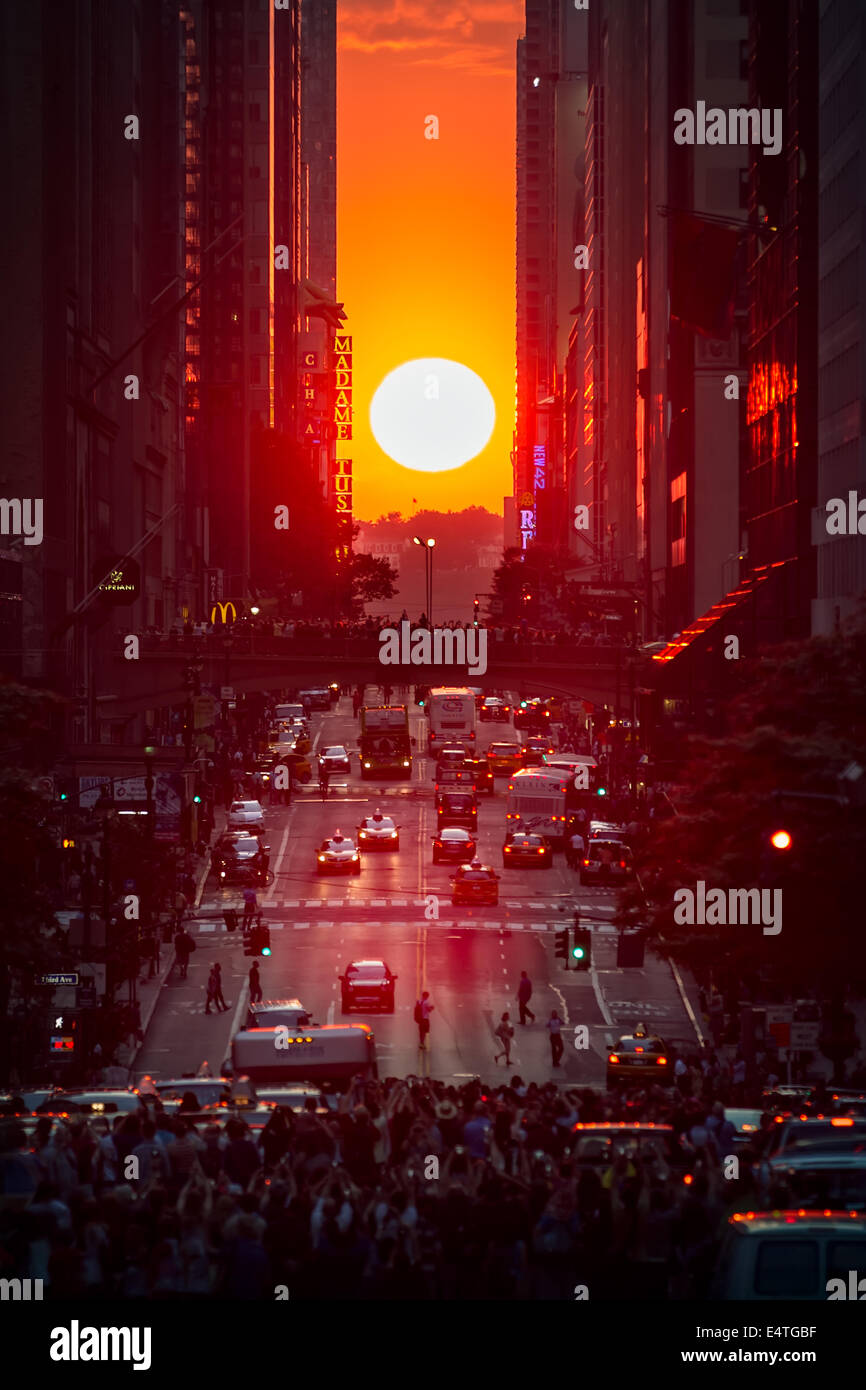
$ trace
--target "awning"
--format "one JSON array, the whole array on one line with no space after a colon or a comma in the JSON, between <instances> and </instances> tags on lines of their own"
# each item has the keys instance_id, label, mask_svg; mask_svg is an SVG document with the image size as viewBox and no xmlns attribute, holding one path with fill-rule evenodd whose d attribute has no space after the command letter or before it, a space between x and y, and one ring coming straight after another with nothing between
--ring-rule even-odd
<instances>
[{"instance_id":1,"label":"awning","mask_svg":"<svg viewBox=\"0 0 866 1390\"><path fill-rule=\"evenodd\" d=\"M780 561L756 569L734 589L730 591L704 614L687 628L674 640L666 644L664 648L652 656L652 661L664 665L669 663L693 646L695 642L709 632L723 619L730 619L731 615L749 602L768 580L773 571L784 566L786 562Z\"/></svg>"}]
</instances>

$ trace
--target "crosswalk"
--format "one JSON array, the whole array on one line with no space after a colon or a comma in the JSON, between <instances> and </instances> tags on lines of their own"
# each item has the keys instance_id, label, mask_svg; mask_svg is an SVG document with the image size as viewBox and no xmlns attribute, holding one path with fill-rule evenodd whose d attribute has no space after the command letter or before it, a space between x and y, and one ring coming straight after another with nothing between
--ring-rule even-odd
<instances>
[{"instance_id":1,"label":"crosswalk","mask_svg":"<svg viewBox=\"0 0 866 1390\"><path fill-rule=\"evenodd\" d=\"M268 899L268 908L338 909L387 908L426 907L431 897L439 898L441 904L450 898L450 893L431 893L423 897L407 897L367 899L362 897L301 899ZM551 900L501 900L499 906L507 910L551 912ZM614 912L614 905L609 903L599 904L593 902L592 909L607 912ZM570 898L563 902L563 909L571 910L574 901Z\"/></svg>"},{"instance_id":2,"label":"crosswalk","mask_svg":"<svg viewBox=\"0 0 866 1390\"><path fill-rule=\"evenodd\" d=\"M563 918L552 921L521 922L510 919L500 920L470 919L462 918L454 920L440 918L423 922L426 929L450 932L457 930L499 932L505 933L529 931L543 933L552 932L563 929ZM371 925L370 919L349 920L343 917L338 920L320 917L315 920L296 920L289 922L267 921L270 931L305 931L315 929L341 929L367 927ZM224 922L212 920L206 921L202 920L188 924L202 934L228 932ZM611 923L587 922L594 934L615 936L617 928Z\"/></svg>"}]
</instances>

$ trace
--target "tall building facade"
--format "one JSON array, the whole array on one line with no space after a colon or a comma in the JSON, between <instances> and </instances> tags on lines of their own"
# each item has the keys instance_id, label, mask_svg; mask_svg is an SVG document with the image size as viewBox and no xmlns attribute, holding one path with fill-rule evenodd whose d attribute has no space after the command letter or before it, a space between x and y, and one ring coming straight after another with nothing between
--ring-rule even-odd
<instances>
[{"instance_id":1,"label":"tall building facade","mask_svg":"<svg viewBox=\"0 0 866 1390\"><path fill-rule=\"evenodd\" d=\"M577 231L582 222L583 176L582 160L587 60L587 14L560 0L526 0L525 35L517 42L516 291L516 409L513 456L514 525L506 540L523 548L534 541L563 550L568 544L568 532L563 394L569 331L581 291L582 273L576 265Z\"/></svg>"},{"instance_id":2,"label":"tall building facade","mask_svg":"<svg viewBox=\"0 0 866 1390\"><path fill-rule=\"evenodd\" d=\"M304 244L300 120L300 8L298 0L281 9L252 0L188 0L192 23L186 46L198 49L198 142L187 144L189 186L198 178L199 258L202 284L191 302L198 317L198 413L190 420L195 503L202 520L202 562L208 578L200 600L200 612L214 597L249 601L254 531L275 506L288 501L289 478L280 494L278 476L259 486L256 462L265 433L278 429L291 438L297 419L298 344Z\"/></svg>"},{"instance_id":3,"label":"tall building facade","mask_svg":"<svg viewBox=\"0 0 866 1390\"><path fill-rule=\"evenodd\" d=\"M748 571L770 566L784 571L776 576L778 619L774 638L804 637L810 633L817 568L811 521L817 497L818 168L817 69L818 30L817 9L794 0L763 0L752 4L750 16L749 104L782 113L782 151L775 156L755 147L750 172L750 240L747 426L748 446L742 493Z\"/></svg>"},{"instance_id":4,"label":"tall building facade","mask_svg":"<svg viewBox=\"0 0 866 1390\"><path fill-rule=\"evenodd\" d=\"M834 499L848 500L851 490L861 499L866 495L866 262L863 251L863 228L866 223L866 186L862 173L866 156L866 52L863 7L855 0L823 0L819 7L819 77L818 299L817 504L812 524L817 558L816 595L812 611L812 632L829 634L856 610L866 589L866 556L860 534L829 534L827 504Z\"/></svg>"},{"instance_id":5,"label":"tall building facade","mask_svg":"<svg viewBox=\"0 0 866 1390\"><path fill-rule=\"evenodd\" d=\"M50 9L14 1L0 10L2 164L6 209L3 220L4 264L16 267L6 287L3 335L0 489L5 497L41 499L44 536L35 546L2 536L2 670L12 678L58 690L70 699L67 736L74 742L122 742L129 722L112 717L111 656L116 655L117 632L162 626L195 597L194 555L185 512L187 479L184 440L184 314L166 312L184 284L182 31L178 6L166 0L133 0L121 7L104 0Z\"/></svg>"}]
</instances>

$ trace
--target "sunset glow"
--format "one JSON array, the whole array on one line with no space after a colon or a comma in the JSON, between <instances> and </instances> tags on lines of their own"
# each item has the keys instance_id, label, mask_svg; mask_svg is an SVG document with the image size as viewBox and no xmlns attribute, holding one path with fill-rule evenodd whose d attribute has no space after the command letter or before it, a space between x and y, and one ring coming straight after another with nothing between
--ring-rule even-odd
<instances>
[{"instance_id":1,"label":"sunset glow","mask_svg":"<svg viewBox=\"0 0 866 1390\"><path fill-rule=\"evenodd\" d=\"M514 331L515 43L522 31L522 5L514 0L469 0L443 11L420 3L388 4L378 0L343 0L338 10L338 288L354 343L354 500L356 517L370 519L393 509L408 514L421 507L452 509L479 504L499 512L503 495L510 493L514 390ZM488 445L461 469L425 474L398 468L377 444L369 423L373 393L386 376L406 361L434 356L464 364L487 385L495 405L495 424ZM438 140L424 135L435 129L431 116L438 120Z\"/></svg>"}]
</instances>

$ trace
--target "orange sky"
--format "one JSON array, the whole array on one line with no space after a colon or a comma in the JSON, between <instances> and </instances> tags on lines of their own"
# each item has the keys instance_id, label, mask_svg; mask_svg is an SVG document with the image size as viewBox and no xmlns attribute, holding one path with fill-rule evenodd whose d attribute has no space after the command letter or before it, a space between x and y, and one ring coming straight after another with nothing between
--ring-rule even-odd
<instances>
[{"instance_id":1,"label":"orange sky","mask_svg":"<svg viewBox=\"0 0 866 1390\"><path fill-rule=\"evenodd\" d=\"M503 496L511 492L510 456L514 415L515 41L523 32L523 0L338 0L338 298L344 302L353 343L353 500L356 519L372 519L392 509L410 515L421 506L444 510L479 504L501 513ZM451 358L477 371L493 395L498 419L485 451L461 468L436 475L406 470L388 458L376 444L369 427L369 401L383 377L402 362L427 355ZM425 116L439 117L439 141L424 139Z\"/></svg>"}]
</instances>

